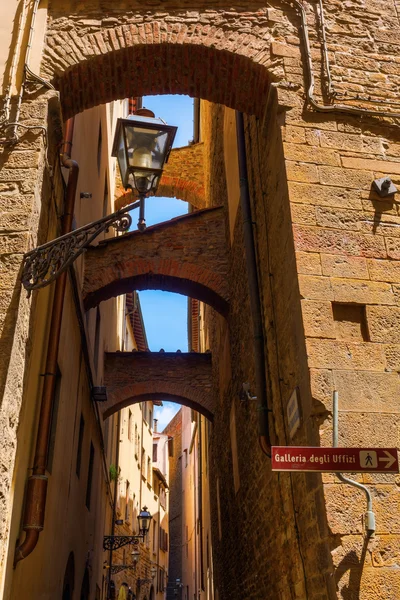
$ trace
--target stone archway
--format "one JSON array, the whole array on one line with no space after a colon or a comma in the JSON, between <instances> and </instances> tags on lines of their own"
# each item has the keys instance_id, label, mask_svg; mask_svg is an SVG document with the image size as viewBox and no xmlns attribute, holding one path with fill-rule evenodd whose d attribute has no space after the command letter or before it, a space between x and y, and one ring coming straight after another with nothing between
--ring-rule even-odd
<instances>
[{"instance_id":1,"label":"stone archway","mask_svg":"<svg viewBox=\"0 0 400 600\"><path fill-rule=\"evenodd\" d=\"M214 412L214 400L212 392L212 358L210 353L201 354L195 353L185 353L119 352L105 354L104 383L107 388L108 401L99 405L104 419L128 405L148 400L170 400L190 407L212 420Z\"/></svg>"},{"instance_id":2,"label":"stone archway","mask_svg":"<svg viewBox=\"0 0 400 600\"><path fill-rule=\"evenodd\" d=\"M61 93L61 100L65 119L88 108L119 98L157 94L186 94L237 109L250 114L263 115L269 84L268 66L271 62L271 33L265 8L254 6L253 10L259 26L248 28L249 12L238 14L228 10L191 11L189 19L186 10L171 10L168 23L144 11L141 5L127 9L125 3L119 7L117 2L105 17L101 6L91 6L89 11L82 5L58 8L50 5L47 34L41 70L41 74L52 81ZM257 90L257 95L251 94L248 90Z\"/></svg>"},{"instance_id":3,"label":"stone archway","mask_svg":"<svg viewBox=\"0 0 400 600\"><path fill-rule=\"evenodd\" d=\"M229 271L225 237L223 209L218 207L213 209L206 209L150 227L144 233L134 232L103 242L87 251L85 255L85 276L83 288L84 303L87 309L94 307L99 302L134 289L160 289L184 294L206 302L225 316L228 312L229 290L228 275Z\"/></svg>"}]
</instances>

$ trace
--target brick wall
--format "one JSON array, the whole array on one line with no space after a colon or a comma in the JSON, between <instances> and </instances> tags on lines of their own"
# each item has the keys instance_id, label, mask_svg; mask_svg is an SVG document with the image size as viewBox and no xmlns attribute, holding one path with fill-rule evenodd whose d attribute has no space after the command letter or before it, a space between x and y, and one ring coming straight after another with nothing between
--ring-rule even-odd
<instances>
[{"instance_id":1,"label":"brick wall","mask_svg":"<svg viewBox=\"0 0 400 600\"><path fill-rule=\"evenodd\" d=\"M162 289L196 297L209 303L222 313L227 313L229 290L227 278L228 262L224 238L221 234L224 226L221 209L216 208L195 212L149 228L143 233L135 231L86 251L85 278L83 291L86 307L91 308L102 300L121 294L133 289ZM125 258L121 262L121 252Z\"/></svg>"},{"instance_id":2,"label":"brick wall","mask_svg":"<svg viewBox=\"0 0 400 600\"><path fill-rule=\"evenodd\" d=\"M347 160L350 154L362 153L363 144L376 148L390 143L390 130L382 125L380 138L363 126L347 135L350 119L313 118L300 124L294 111L283 112L272 93L264 122L249 117L246 121L247 150L267 348L272 439L275 444L331 445L332 390L338 389L341 401L340 440L344 446L398 446L397 376L395 354L397 313L396 285L392 278L396 263L389 253L397 221L395 203L380 200L370 189L373 178L386 172L385 160L374 164L375 171L359 170L360 163ZM333 476L306 474L272 475L257 445L257 407L238 403L238 394L243 380L255 385L249 305L239 209L231 255L231 299L229 321L230 351L226 355L227 324L213 312L207 319L215 367L214 380L221 400L215 416L212 440L212 514L218 515L215 482L219 478L223 540L217 539L218 523L214 518L214 551L217 588L222 599L243 594L249 598L269 597L332 598L364 593L365 598L398 598L400 581L392 567L396 562L398 500L395 475L357 477L369 485L377 514L377 535L370 542L364 537L363 520L366 505L363 493L338 483ZM223 108L211 108L205 126L212 142L205 152L214 162L210 165L209 186L212 202L226 197L223 171L220 164ZM235 402L239 468L241 484L236 495L233 485L231 452L228 444L230 403ZM287 432L286 407L294 387L299 386L303 425L292 442ZM325 153L325 144L331 130L337 143L357 144L357 152L340 147ZM249 528L251 506L260 507L254 528ZM279 569L270 556L279 556Z\"/></svg>"},{"instance_id":3,"label":"brick wall","mask_svg":"<svg viewBox=\"0 0 400 600\"><path fill-rule=\"evenodd\" d=\"M158 353L144 352L128 352L106 353L104 382L107 388L108 398L107 402L101 405L102 414L106 417L134 401L139 402L145 400L167 399L187 405L212 419L214 410L214 402L211 383L211 354L162 352Z\"/></svg>"}]
</instances>

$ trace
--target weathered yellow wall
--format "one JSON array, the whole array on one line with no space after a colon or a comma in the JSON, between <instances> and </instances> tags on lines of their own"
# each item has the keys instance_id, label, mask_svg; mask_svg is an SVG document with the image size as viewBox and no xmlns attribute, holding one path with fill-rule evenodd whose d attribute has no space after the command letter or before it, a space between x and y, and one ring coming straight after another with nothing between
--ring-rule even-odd
<instances>
[{"instance_id":1,"label":"weathered yellow wall","mask_svg":"<svg viewBox=\"0 0 400 600\"><path fill-rule=\"evenodd\" d=\"M71 286L67 283L58 361L62 376L53 465L49 480L45 526L35 551L12 572L13 554L17 536L23 537L20 527L25 481L31 465L40 403L41 375L44 371L51 305L51 286L35 294L31 357L27 370L27 382L19 428L14 482L13 517L8 557L7 584L3 597L11 598L26 594L55 596L60 594L60 586L70 550L75 553L76 587L80 587L86 562L92 570L91 585L102 587L102 528L109 499L104 472L101 445L101 423L97 419L90 397L90 392ZM103 216L104 179L108 171L110 180L113 175L107 140L109 136L107 116L108 106L87 112L76 119L72 156L81 165L76 204L76 226ZM118 320L118 305L122 302L110 301L100 307L101 321L98 366L97 373L94 365L95 315L90 315L86 321L90 362L95 384L101 385L103 349L119 349L122 330ZM95 458L90 511L85 507L90 441L95 447ZM75 472L80 418L82 413L85 423L80 478ZM50 239L57 235L54 205L49 201L48 208L51 226L46 233ZM104 129L99 169L97 162L97 142L100 121ZM55 198L60 213L62 209L62 189L60 177L55 170L55 181L59 183L58 194ZM82 140L91 141L96 152L92 154L82 151ZM80 200L80 190L93 190L92 200ZM113 186L110 182L110 201L107 211L111 211Z\"/></svg>"}]
</instances>

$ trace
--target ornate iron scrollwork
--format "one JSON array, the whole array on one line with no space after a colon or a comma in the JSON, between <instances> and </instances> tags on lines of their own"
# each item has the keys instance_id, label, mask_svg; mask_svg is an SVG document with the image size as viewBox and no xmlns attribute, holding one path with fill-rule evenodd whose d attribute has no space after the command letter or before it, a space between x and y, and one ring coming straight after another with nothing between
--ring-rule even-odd
<instances>
[{"instance_id":1,"label":"ornate iron scrollwork","mask_svg":"<svg viewBox=\"0 0 400 600\"><path fill-rule=\"evenodd\" d=\"M125 545L129 544L137 546L139 543L139 541L143 541L143 536L104 536L103 541L103 550L115 550Z\"/></svg>"},{"instance_id":2,"label":"ornate iron scrollwork","mask_svg":"<svg viewBox=\"0 0 400 600\"><path fill-rule=\"evenodd\" d=\"M140 206L140 202L134 202L110 215L82 227L38 247L24 255L24 260L22 276L22 284L29 293L33 290L42 288L50 284L80 256L97 236L113 227L119 232L127 232L133 220L128 213L132 210Z\"/></svg>"},{"instance_id":3,"label":"ornate iron scrollwork","mask_svg":"<svg viewBox=\"0 0 400 600\"><path fill-rule=\"evenodd\" d=\"M121 564L122 565L115 565L111 566L111 574L116 574L124 570L134 570L136 569L136 565L132 564L125 565Z\"/></svg>"}]
</instances>

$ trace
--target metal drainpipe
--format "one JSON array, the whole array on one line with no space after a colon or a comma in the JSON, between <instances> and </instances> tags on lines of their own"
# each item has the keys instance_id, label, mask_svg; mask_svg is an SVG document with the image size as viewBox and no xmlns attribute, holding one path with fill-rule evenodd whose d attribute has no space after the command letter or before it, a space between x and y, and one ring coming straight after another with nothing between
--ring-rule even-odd
<instances>
[{"instance_id":1,"label":"metal drainpipe","mask_svg":"<svg viewBox=\"0 0 400 600\"><path fill-rule=\"evenodd\" d=\"M117 424L116 449L116 477L114 483L114 493L112 515L111 532L111 536L115 536L116 507L117 501L117 495L119 479L119 463L120 441L121 414L121 411L118 411ZM110 588L112 577L112 572L111 574L112 565L113 551L111 546L109 553L109 568L108 577L107 594L106 592L107 599L111 599Z\"/></svg>"},{"instance_id":2,"label":"metal drainpipe","mask_svg":"<svg viewBox=\"0 0 400 600\"><path fill-rule=\"evenodd\" d=\"M341 473L336 473L337 478L342 482L361 490L365 493L367 500L367 511L365 517L365 524L368 536L372 536L376 530L375 519L375 515L373 511L373 506L371 493L367 487L345 476ZM338 392L334 390L333 395L333 447L338 447Z\"/></svg>"},{"instance_id":3,"label":"metal drainpipe","mask_svg":"<svg viewBox=\"0 0 400 600\"><path fill-rule=\"evenodd\" d=\"M253 338L259 418L259 438L261 449L267 456L271 457L271 446L268 417L270 410L268 406L267 387L265 367L265 345L259 287L255 247L248 180L247 162L243 113L236 111L236 121L240 190L240 204L242 212L247 273L249 289L251 312L253 327Z\"/></svg>"},{"instance_id":4,"label":"metal drainpipe","mask_svg":"<svg viewBox=\"0 0 400 600\"><path fill-rule=\"evenodd\" d=\"M33 551L37 544L40 532L43 531L48 479L46 472L49 438L54 400L57 369L57 364L67 272L66 271L56 280L50 327L50 335L48 345L38 429L33 469L32 475L28 478L25 507L23 519L23 528L26 533L23 543L16 548L14 566L21 560L25 558ZM65 139L61 161L64 167L69 168L69 172L61 230L61 236L71 231L79 170L78 164L70 159L74 125L74 117L66 121Z\"/></svg>"}]
</instances>

